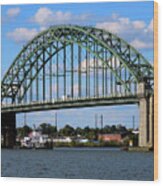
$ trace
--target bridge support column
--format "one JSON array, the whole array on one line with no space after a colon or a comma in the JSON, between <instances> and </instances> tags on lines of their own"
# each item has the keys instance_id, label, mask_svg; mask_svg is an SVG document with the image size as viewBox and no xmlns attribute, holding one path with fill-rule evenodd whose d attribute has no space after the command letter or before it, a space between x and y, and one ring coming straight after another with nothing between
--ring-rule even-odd
<instances>
[{"instance_id":1,"label":"bridge support column","mask_svg":"<svg viewBox=\"0 0 163 186\"><path fill-rule=\"evenodd\" d=\"M154 144L154 96L145 96L145 93L141 94L139 94L139 107L140 115L139 136L139 146L142 147L147 147L152 148ZM141 89L143 86L144 85L141 85ZM142 89L143 90L145 87Z\"/></svg>"},{"instance_id":2,"label":"bridge support column","mask_svg":"<svg viewBox=\"0 0 163 186\"><path fill-rule=\"evenodd\" d=\"M5 148L13 148L15 144L16 138L16 114L13 112L9 113L2 113L1 116L1 146Z\"/></svg>"},{"instance_id":3,"label":"bridge support column","mask_svg":"<svg viewBox=\"0 0 163 186\"><path fill-rule=\"evenodd\" d=\"M149 99L149 140L148 145L152 147L154 146L154 96L151 96Z\"/></svg>"},{"instance_id":4,"label":"bridge support column","mask_svg":"<svg viewBox=\"0 0 163 186\"><path fill-rule=\"evenodd\" d=\"M139 102L140 119L139 132L139 146L141 147L145 147L147 146L148 138L148 133L149 123L148 119L149 111L148 103L146 98L141 98Z\"/></svg>"}]
</instances>

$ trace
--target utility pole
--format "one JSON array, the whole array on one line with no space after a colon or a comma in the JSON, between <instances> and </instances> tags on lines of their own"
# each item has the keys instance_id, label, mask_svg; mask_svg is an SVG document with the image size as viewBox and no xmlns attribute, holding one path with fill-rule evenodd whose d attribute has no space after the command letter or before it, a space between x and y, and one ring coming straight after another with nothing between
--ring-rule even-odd
<instances>
[{"instance_id":1,"label":"utility pole","mask_svg":"<svg viewBox=\"0 0 163 186\"><path fill-rule=\"evenodd\" d=\"M57 111L55 114L55 121L56 131L57 129L58 120L57 115Z\"/></svg>"},{"instance_id":2,"label":"utility pole","mask_svg":"<svg viewBox=\"0 0 163 186\"><path fill-rule=\"evenodd\" d=\"M99 127L97 126L98 124L98 116L99 115L95 114L95 128Z\"/></svg>"},{"instance_id":3,"label":"utility pole","mask_svg":"<svg viewBox=\"0 0 163 186\"><path fill-rule=\"evenodd\" d=\"M56 132L56 138L58 138L58 116L56 111L55 114L55 120Z\"/></svg>"},{"instance_id":4,"label":"utility pole","mask_svg":"<svg viewBox=\"0 0 163 186\"><path fill-rule=\"evenodd\" d=\"M101 114L101 129L103 129L103 114Z\"/></svg>"},{"instance_id":5,"label":"utility pole","mask_svg":"<svg viewBox=\"0 0 163 186\"><path fill-rule=\"evenodd\" d=\"M135 116L132 117L133 125L133 131L135 128Z\"/></svg>"}]
</instances>

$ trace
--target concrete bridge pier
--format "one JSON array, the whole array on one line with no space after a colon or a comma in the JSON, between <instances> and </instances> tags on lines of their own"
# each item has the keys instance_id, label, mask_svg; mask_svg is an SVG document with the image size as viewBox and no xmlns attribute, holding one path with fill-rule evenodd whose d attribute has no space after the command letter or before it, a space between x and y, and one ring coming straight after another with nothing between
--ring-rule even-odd
<instances>
[{"instance_id":1,"label":"concrete bridge pier","mask_svg":"<svg viewBox=\"0 0 163 186\"><path fill-rule=\"evenodd\" d=\"M1 116L1 141L2 147L7 148L13 148L15 144L16 138L16 113L12 112L8 113L2 113Z\"/></svg>"},{"instance_id":2,"label":"concrete bridge pier","mask_svg":"<svg viewBox=\"0 0 163 186\"><path fill-rule=\"evenodd\" d=\"M148 145L152 147L154 147L154 96L151 96L149 99L149 138Z\"/></svg>"},{"instance_id":3,"label":"concrete bridge pier","mask_svg":"<svg viewBox=\"0 0 163 186\"><path fill-rule=\"evenodd\" d=\"M152 148L154 144L154 96L146 96L145 91L145 85L140 85L139 94L139 105L140 117L139 134L139 146L142 147L147 147Z\"/></svg>"}]
</instances>

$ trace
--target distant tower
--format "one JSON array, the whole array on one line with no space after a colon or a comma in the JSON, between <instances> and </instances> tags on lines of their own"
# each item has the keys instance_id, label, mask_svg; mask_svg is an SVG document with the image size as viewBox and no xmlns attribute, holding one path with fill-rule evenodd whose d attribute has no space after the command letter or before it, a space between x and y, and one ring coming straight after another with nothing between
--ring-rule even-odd
<instances>
[{"instance_id":1,"label":"distant tower","mask_svg":"<svg viewBox=\"0 0 163 186\"><path fill-rule=\"evenodd\" d=\"M58 120L57 115L57 111L55 114L55 121L56 131L57 129Z\"/></svg>"},{"instance_id":2,"label":"distant tower","mask_svg":"<svg viewBox=\"0 0 163 186\"><path fill-rule=\"evenodd\" d=\"M101 114L101 129L103 129L103 114Z\"/></svg>"},{"instance_id":3,"label":"distant tower","mask_svg":"<svg viewBox=\"0 0 163 186\"><path fill-rule=\"evenodd\" d=\"M133 131L135 128L135 116L132 117L133 125Z\"/></svg>"},{"instance_id":4,"label":"distant tower","mask_svg":"<svg viewBox=\"0 0 163 186\"><path fill-rule=\"evenodd\" d=\"M95 128L99 127L97 126L98 124L98 116L99 115L95 114Z\"/></svg>"}]
</instances>

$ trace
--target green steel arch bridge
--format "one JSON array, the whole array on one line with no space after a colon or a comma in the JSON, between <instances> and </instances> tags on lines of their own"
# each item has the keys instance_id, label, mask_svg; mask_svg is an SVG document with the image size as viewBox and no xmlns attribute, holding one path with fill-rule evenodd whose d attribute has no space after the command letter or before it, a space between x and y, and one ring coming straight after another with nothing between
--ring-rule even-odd
<instances>
[{"instance_id":1,"label":"green steel arch bridge","mask_svg":"<svg viewBox=\"0 0 163 186\"><path fill-rule=\"evenodd\" d=\"M140 109L139 146L153 146L153 118L154 70L152 65L133 47L121 38L111 33L104 30L88 26L66 25L60 25L58 26L53 26L39 34L26 45L22 49L13 62L4 76L1 83L1 101L2 123L2 133L4 137L4 145L9 147L14 145L15 137L15 117L17 112L26 112L53 109L57 109L79 107L88 107L100 105L139 104Z\"/></svg>"}]
</instances>

